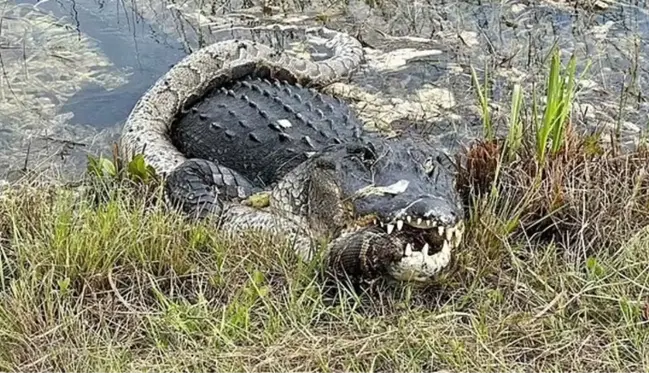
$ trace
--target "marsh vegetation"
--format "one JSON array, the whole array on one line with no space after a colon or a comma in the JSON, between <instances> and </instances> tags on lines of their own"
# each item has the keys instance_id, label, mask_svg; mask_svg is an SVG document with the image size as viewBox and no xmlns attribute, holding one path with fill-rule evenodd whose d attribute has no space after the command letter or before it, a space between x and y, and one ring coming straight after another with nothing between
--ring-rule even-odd
<instances>
[{"instance_id":1,"label":"marsh vegetation","mask_svg":"<svg viewBox=\"0 0 649 373\"><path fill-rule=\"evenodd\" d=\"M648 332L649 205L646 167L649 155L641 146L630 152L600 142L601 136L582 136L570 125L579 76L573 60L554 54L546 66L544 83L533 92L513 87L505 137L491 130L501 120L493 116L483 82L488 81L474 74L474 94L481 108L484 137L458 154L458 180L466 198L468 218L467 235L452 264L433 285L425 287L379 282L354 293L341 283L336 292L324 291L317 262L304 265L292 253L289 246L252 233L235 239L225 239L211 221L191 221L163 207L159 187L141 162L123 170L107 159L92 161L81 187L44 184L26 179L1 193L0 206L0 369L26 371L124 371L128 370L205 371L416 371L591 370L640 371L649 369Z\"/></svg>"}]
</instances>

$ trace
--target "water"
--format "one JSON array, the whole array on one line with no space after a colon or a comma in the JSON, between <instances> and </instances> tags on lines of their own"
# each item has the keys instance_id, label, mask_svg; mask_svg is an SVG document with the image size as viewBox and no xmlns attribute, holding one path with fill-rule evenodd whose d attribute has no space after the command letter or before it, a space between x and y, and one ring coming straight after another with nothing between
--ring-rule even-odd
<instances>
[{"instance_id":1,"label":"water","mask_svg":"<svg viewBox=\"0 0 649 373\"><path fill-rule=\"evenodd\" d=\"M58 17L65 17L79 34L84 34L98 42L98 47L114 65L117 70L128 71L130 75L127 83L110 91L97 85L88 85L69 99L61 108L62 112L72 111L75 117L70 124L90 123L100 130L125 120L134 104L146 90L151 85L173 65L187 54L180 42L174 38L161 32L152 24L148 24L129 8L125 8L121 1L66 0L39 2L32 0L18 1L18 4L38 4L38 8L46 12L50 12Z\"/></svg>"},{"instance_id":2,"label":"water","mask_svg":"<svg viewBox=\"0 0 649 373\"><path fill-rule=\"evenodd\" d=\"M649 123L649 105L643 94L649 86L649 47L649 14L646 2L618 3L605 11L585 12L561 3L513 1L492 4L469 1L421 3L417 6L388 2L380 10L359 1L350 1L345 11L313 1L300 14L319 17L326 8L332 27L358 33L364 42L385 52L406 48L438 50L436 54L414 60L396 70L366 68L352 81L355 86L384 100L421 101L429 89L448 90L455 100L453 106L433 105L427 122L438 125L440 132L480 136L479 114L470 80L470 66L474 66L481 77L486 64L493 79L492 104L496 122L507 115L512 82L519 82L526 88L539 81L547 70L547 54L555 43L565 50L578 53L580 71L589 57L592 61L588 84L584 86L579 106L592 110L574 121L585 128L618 128L626 138L637 138ZM193 2L189 0L180 4L159 0L74 0L6 2L0 44L5 69L0 101L4 103L0 115L0 179L27 163L29 168L43 169L55 164L66 173L83 170L87 153L108 153L133 105L149 86L175 63L201 45L225 38L227 34L214 34L215 24L228 24L227 13L262 15L257 9L242 9L242 3ZM398 38L406 35L416 36L423 40ZM625 88L625 101L619 98ZM619 116L621 103L624 115Z\"/></svg>"}]
</instances>

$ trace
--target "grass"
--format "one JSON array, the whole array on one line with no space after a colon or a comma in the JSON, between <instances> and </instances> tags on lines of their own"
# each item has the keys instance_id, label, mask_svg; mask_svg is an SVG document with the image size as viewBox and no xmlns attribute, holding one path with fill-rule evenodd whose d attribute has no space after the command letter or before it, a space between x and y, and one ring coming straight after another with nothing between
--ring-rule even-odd
<instances>
[{"instance_id":1,"label":"grass","mask_svg":"<svg viewBox=\"0 0 649 373\"><path fill-rule=\"evenodd\" d=\"M649 228L646 172L647 153L640 150L625 156L602 149L589 138L577 136L569 125L569 106L573 96L570 67L561 80L558 57L551 65L549 98L539 127L525 112L538 112L537 104L526 105L518 88L514 90L511 122L514 129L507 138L481 141L468 149L461 178L469 209L467 236L453 263L435 285L425 288L378 283L356 294L341 286L334 292L323 288L317 265L300 263L285 244L254 235L226 238L208 222L191 222L164 208L157 198L160 189L123 178L108 161L91 162L91 171L112 174L115 181L105 184L91 183L83 193L58 187L18 185L0 196L0 370L37 371L207 371L416 371L593 370L642 371L649 370ZM129 164L130 174L147 179L148 171L139 160Z\"/></svg>"}]
</instances>

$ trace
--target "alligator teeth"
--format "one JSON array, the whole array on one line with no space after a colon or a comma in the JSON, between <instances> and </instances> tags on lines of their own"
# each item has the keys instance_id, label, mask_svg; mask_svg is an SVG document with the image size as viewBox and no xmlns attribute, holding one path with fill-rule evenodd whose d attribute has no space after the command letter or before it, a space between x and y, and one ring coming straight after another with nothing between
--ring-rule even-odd
<instances>
[{"instance_id":1,"label":"alligator teeth","mask_svg":"<svg viewBox=\"0 0 649 373\"><path fill-rule=\"evenodd\" d=\"M462 240L462 235L460 233L456 232L456 233L452 242L452 243L454 247L458 247L460 244Z\"/></svg>"},{"instance_id":2,"label":"alligator teeth","mask_svg":"<svg viewBox=\"0 0 649 373\"><path fill-rule=\"evenodd\" d=\"M430 255L434 256L440 254L444 255L444 253L448 254L452 249L457 247L453 241L443 240L441 248L437 251L431 254L431 245L428 243L426 243L422 246L420 252L419 250L415 251L415 243L408 243L405 248L403 254L404 257L410 257L416 253L424 258L424 261ZM458 229L453 229L456 231Z\"/></svg>"},{"instance_id":3,"label":"alligator teeth","mask_svg":"<svg viewBox=\"0 0 649 373\"><path fill-rule=\"evenodd\" d=\"M454 229L454 238L452 244L453 242L454 247L458 247L460 244L462 240L464 231L464 222L461 221Z\"/></svg>"},{"instance_id":4,"label":"alligator teeth","mask_svg":"<svg viewBox=\"0 0 649 373\"><path fill-rule=\"evenodd\" d=\"M396 224L397 228L399 231L403 229L404 222L402 220L398 220Z\"/></svg>"},{"instance_id":5,"label":"alligator teeth","mask_svg":"<svg viewBox=\"0 0 649 373\"><path fill-rule=\"evenodd\" d=\"M444 233L444 228L443 226L439 226L438 228L438 232L439 236L442 236Z\"/></svg>"},{"instance_id":6,"label":"alligator teeth","mask_svg":"<svg viewBox=\"0 0 649 373\"><path fill-rule=\"evenodd\" d=\"M465 229L464 222L462 221L460 221L460 223L456 225L456 230L460 235L464 233L464 227Z\"/></svg>"},{"instance_id":7,"label":"alligator teeth","mask_svg":"<svg viewBox=\"0 0 649 373\"><path fill-rule=\"evenodd\" d=\"M435 222L431 220L419 218L413 218L407 215L406 219L407 223L413 227L420 229L426 229L437 226Z\"/></svg>"},{"instance_id":8,"label":"alligator teeth","mask_svg":"<svg viewBox=\"0 0 649 373\"><path fill-rule=\"evenodd\" d=\"M387 233L390 234L391 234L394 229L395 226L392 224L387 224Z\"/></svg>"},{"instance_id":9,"label":"alligator teeth","mask_svg":"<svg viewBox=\"0 0 649 373\"><path fill-rule=\"evenodd\" d=\"M422 252L423 256L428 256L429 249L430 247L428 243L426 243L423 247Z\"/></svg>"},{"instance_id":10,"label":"alligator teeth","mask_svg":"<svg viewBox=\"0 0 649 373\"><path fill-rule=\"evenodd\" d=\"M406 256L411 256L412 254L412 244L408 243L406 246L406 248L404 254Z\"/></svg>"},{"instance_id":11,"label":"alligator teeth","mask_svg":"<svg viewBox=\"0 0 649 373\"><path fill-rule=\"evenodd\" d=\"M447 228L445 232L445 237L447 241L451 241L452 238L455 230L454 228Z\"/></svg>"}]
</instances>

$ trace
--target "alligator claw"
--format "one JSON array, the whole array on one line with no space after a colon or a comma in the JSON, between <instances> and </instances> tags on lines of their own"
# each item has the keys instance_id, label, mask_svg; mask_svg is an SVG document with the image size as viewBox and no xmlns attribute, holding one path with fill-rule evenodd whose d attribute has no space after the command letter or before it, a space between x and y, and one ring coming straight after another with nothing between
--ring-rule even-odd
<instances>
[{"instance_id":1,"label":"alligator claw","mask_svg":"<svg viewBox=\"0 0 649 373\"><path fill-rule=\"evenodd\" d=\"M212 214L220 214L223 201L239 201L250 196L255 190L252 184L237 172L208 160L200 159L188 159L170 173L165 184L166 196L172 205L180 206L185 213L202 218Z\"/></svg>"}]
</instances>

